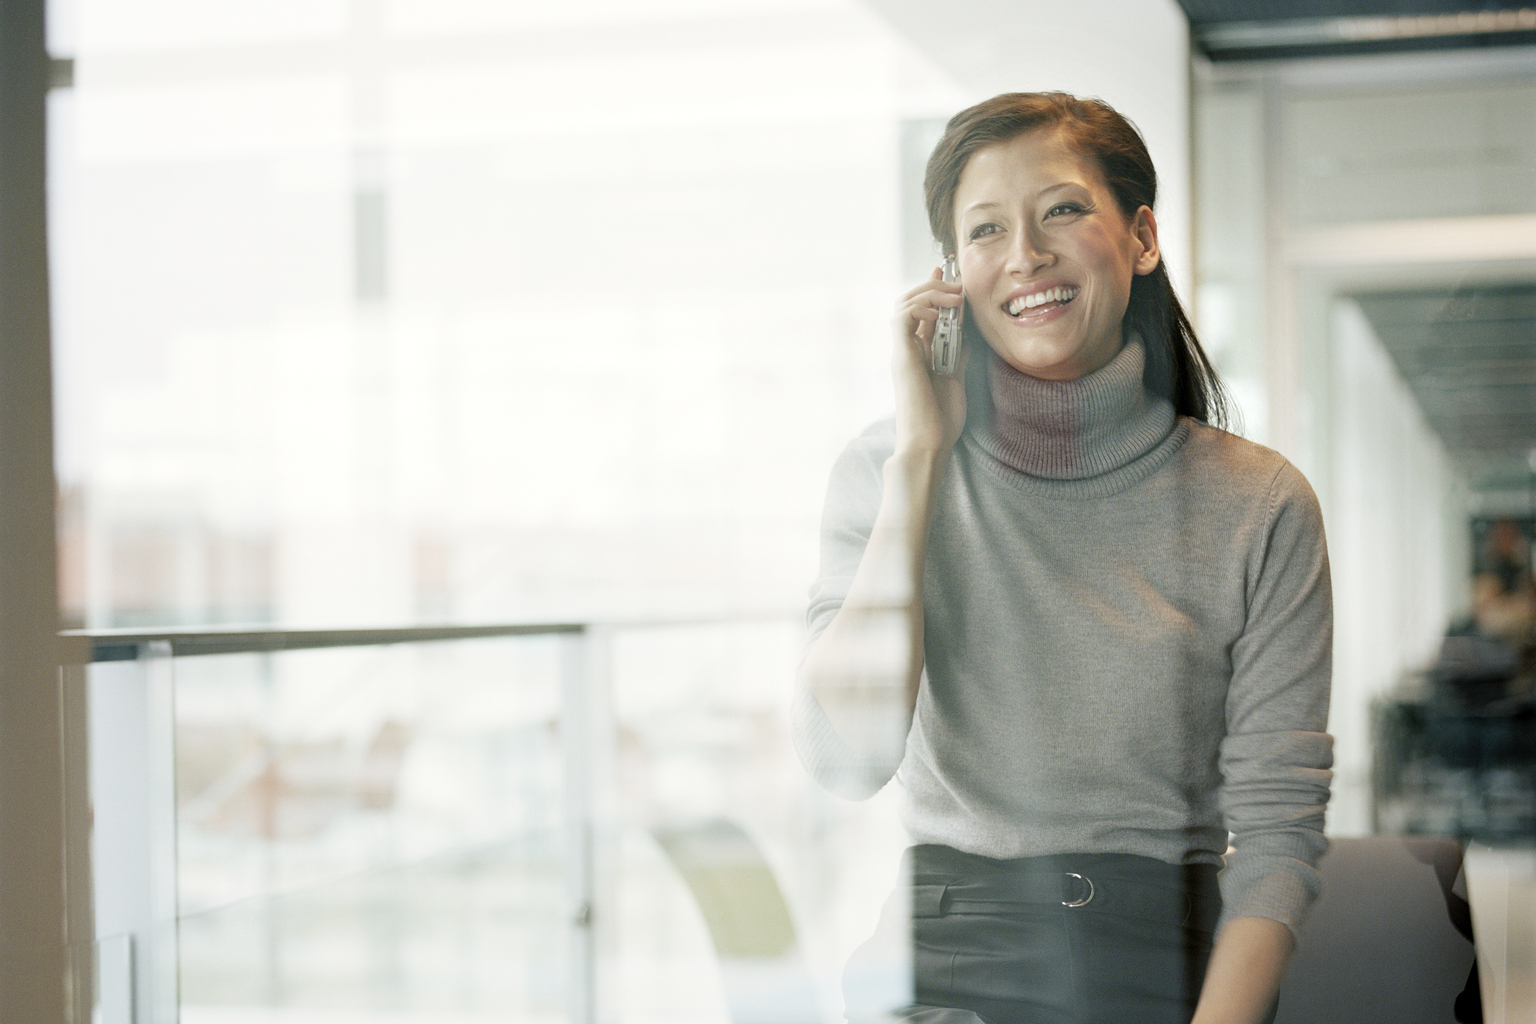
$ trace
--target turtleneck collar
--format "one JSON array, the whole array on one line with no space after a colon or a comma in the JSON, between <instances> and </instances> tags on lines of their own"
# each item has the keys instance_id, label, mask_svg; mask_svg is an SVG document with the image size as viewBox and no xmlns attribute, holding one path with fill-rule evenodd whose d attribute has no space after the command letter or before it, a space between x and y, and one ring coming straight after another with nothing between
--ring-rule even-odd
<instances>
[{"instance_id":1,"label":"turtleneck collar","mask_svg":"<svg viewBox=\"0 0 1536 1024\"><path fill-rule=\"evenodd\" d=\"M1005 465L1023 474L1055 480L1084 480L1117 470L1151 451L1171 433L1176 417L1168 399L1148 393L1143 385L1144 353L1141 339L1133 334L1111 362L1088 376L1065 382L1041 380L1021 373L989 352L987 374L992 407L989 423L974 431L982 448Z\"/></svg>"}]
</instances>

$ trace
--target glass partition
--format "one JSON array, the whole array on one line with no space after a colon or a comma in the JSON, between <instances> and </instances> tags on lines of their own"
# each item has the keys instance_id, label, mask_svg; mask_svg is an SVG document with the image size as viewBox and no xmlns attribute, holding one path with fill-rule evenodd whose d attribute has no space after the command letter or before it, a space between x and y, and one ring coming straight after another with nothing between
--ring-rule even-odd
<instances>
[{"instance_id":1,"label":"glass partition","mask_svg":"<svg viewBox=\"0 0 1536 1024\"><path fill-rule=\"evenodd\" d=\"M813 789L788 746L786 717L827 472L840 447L888 409L887 315L902 283L915 189L908 133L964 105L969 93L859 0L525 4L391 0L192 7L174 0L52 0L50 48L74 70L50 98L50 186L62 603L69 624L93 630L689 620L767 615L745 626L589 629L585 639L466 641L190 657L156 646L92 667L101 1024L185 1021L724 1019L743 978L763 994L783 979L711 930L713 848L767 887L801 1011L837 1017L842 959L867 934L895 877L898 842L887 803L849 809Z\"/></svg>"},{"instance_id":2,"label":"glass partition","mask_svg":"<svg viewBox=\"0 0 1536 1024\"><path fill-rule=\"evenodd\" d=\"M559 637L441 643L179 659L176 666L177 826L183 1020L191 1022L225 1006L338 1007L436 1011L515 1011L519 1020L561 1019L566 995L565 809L561 767Z\"/></svg>"},{"instance_id":3,"label":"glass partition","mask_svg":"<svg viewBox=\"0 0 1536 1024\"><path fill-rule=\"evenodd\" d=\"M136 889L123 860L147 857L153 875L174 857L176 932L172 949L182 1022L311 1020L324 1011L373 1012L395 1020L565 1020L571 985L571 808L565 784L562 690L569 682L568 637L552 636L156 659L98 665L93 672L93 710L103 719L143 689L151 699L138 723L119 716L97 751L98 804L134 765L119 741L136 723L169 740L164 715L174 715L174 846L134 833L131 822L98 823L95 853L101 882L115 877ZM133 911L120 905L131 892L98 893L98 929L109 942ZM167 956L166 935L136 928L136 956L158 961ZM144 800L159 817L172 789L148 774ZM159 1005L140 1005L140 1020L176 1019L160 978Z\"/></svg>"}]
</instances>

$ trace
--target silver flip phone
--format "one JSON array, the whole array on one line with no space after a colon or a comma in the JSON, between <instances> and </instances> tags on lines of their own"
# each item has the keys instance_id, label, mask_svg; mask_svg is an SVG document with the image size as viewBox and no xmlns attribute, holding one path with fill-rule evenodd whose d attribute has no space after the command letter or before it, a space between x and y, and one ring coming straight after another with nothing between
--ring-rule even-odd
<instances>
[{"instance_id":1,"label":"silver flip phone","mask_svg":"<svg viewBox=\"0 0 1536 1024\"><path fill-rule=\"evenodd\" d=\"M942 309L934 328L932 343L932 365L935 372L952 375L957 371L962 337L963 305ZM957 262L954 254L945 254L942 266L942 279L946 282L956 282L959 278Z\"/></svg>"}]
</instances>

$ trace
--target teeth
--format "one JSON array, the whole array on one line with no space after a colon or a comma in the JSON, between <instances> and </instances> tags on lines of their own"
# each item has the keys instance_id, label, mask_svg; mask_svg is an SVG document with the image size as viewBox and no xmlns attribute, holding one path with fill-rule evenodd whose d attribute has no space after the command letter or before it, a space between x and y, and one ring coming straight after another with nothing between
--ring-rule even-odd
<instances>
[{"instance_id":1,"label":"teeth","mask_svg":"<svg viewBox=\"0 0 1536 1024\"><path fill-rule=\"evenodd\" d=\"M1060 286L1029 295L1020 297L1010 302L1006 308L1007 313L1011 316L1017 316L1026 310L1034 308L1052 302L1068 302L1078 294L1079 289L1073 287Z\"/></svg>"}]
</instances>

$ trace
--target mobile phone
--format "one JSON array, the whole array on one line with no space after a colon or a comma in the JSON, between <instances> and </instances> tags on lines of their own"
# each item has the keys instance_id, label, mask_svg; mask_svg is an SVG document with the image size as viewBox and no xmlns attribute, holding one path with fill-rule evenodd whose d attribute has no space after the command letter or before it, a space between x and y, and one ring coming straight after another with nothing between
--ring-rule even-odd
<instances>
[{"instance_id":1,"label":"mobile phone","mask_svg":"<svg viewBox=\"0 0 1536 1024\"><path fill-rule=\"evenodd\" d=\"M932 365L935 372L951 375L957 372L962 337L963 301L961 306L942 309L934 328L932 343ZM946 283L959 281L958 265L954 254L945 254L942 266L942 278Z\"/></svg>"}]
</instances>

